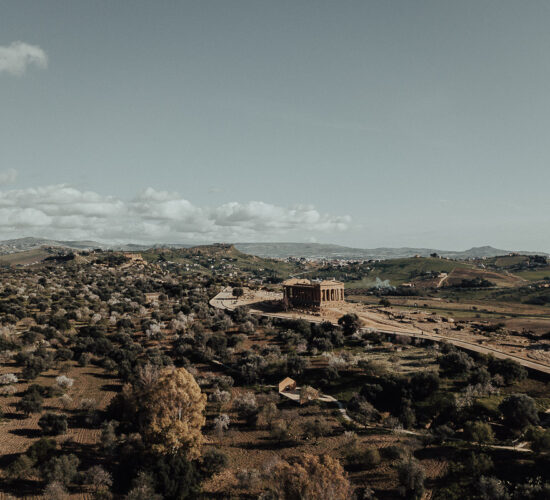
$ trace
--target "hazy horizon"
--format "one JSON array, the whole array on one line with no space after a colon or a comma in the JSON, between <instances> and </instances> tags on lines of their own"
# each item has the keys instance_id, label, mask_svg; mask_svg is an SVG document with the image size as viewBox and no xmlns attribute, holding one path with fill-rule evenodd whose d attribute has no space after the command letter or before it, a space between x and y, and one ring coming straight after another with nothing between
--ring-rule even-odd
<instances>
[{"instance_id":1,"label":"hazy horizon","mask_svg":"<svg viewBox=\"0 0 550 500\"><path fill-rule=\"evenodd\" d=\"M416 247L454 250L487 245L502 249L550 252L548 184L550 177L548 90L550 86L550 4L540 1L388 2L226 1L162 3L144 2L20 1L4 2L0 18L0 81L2 153L0 157L0 240L27 236L53 239L148 243L269 242L320 242L361 248Z\"/></svg>"},{"instance_id":2,"label":"hazy horizon","mask_svg":"<svg viewBox=\"0 0 550 500\"><path fill-rule=\"evenodd\" d=\"M181 242L161 241L139 243L139 241L123 240L118 241L100 240L101 239L93 240L87 239L77 240L35 237L27 235L16 238L0 240L0 242L30 239L80 243L87 242L96 243L108 246L118 247L122 247L126 245L147 246L183 246L188 247L195 246L219 244L240 245L297 245L301 244L306 245L321 245L334 246L352 249L361 250L394 249L396 250L408 248L418 250L434 250L444 252L463 252L474 249L481 248L492 248L496 250L515 252L527 252L532 254L541 253L546 253L544 250L524 248L498 248L493 245L488 244L484 245L475 245L471 247L441 248L426 246L411 247L403 246L388 247L384 246L360 247L356 247L349 245L345 245L335 242L327 242L323 243L315 242L283 241L212 241Z\"/></svg>"}]
</instances>

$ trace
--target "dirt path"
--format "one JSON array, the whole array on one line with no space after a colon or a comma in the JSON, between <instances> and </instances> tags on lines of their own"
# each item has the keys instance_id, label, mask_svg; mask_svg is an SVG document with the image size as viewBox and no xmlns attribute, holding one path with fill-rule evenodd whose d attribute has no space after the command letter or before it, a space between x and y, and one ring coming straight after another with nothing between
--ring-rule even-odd
<instances>
[{"instance_id":1,"label":"dirt path","mask_svg":"<svg viewBox=\"0 0 550 500\"><path fill-rule=\"evenodd\" d=\"M364 320L366 329L370 329L377 332L391 335L406 336L412 338L428 340L436 342L448 342L462 349L483 354L490 354L499 359L513 359L526 368L550 375L550 365L543 363L526 359L499 349L467 340L447 335L442 335L412 326L405 326L395 321L390 320L373 311L360 311L360 317ZM332 317L293 312L269 313L254 307L254 304L267 300L276 300L281 295L273 292L262 292L261 298L253 293L246 293L242 299L236 301L232 294L232 287L227 287L210 301L210 305L219 309L232 310L241 305L250 307L251 314L274 318L293 319L303 319L316 323L327 321L337 324L337 313L333 311Z\"/></svg>"},{"instance_id":2,"label":"dirt path","mask_svg":"<svg viewBox=\"0 0 550 500\"><path fill-rule=\"evenodd\" d=\"M439 281L436 286L438 288L440 288L444 282L448 279L449 275L450 274L445 273L441 273L442 275L441 279ZM452 272L451 270L451 272L450 275Z\"/></svg>"}]
</instances>

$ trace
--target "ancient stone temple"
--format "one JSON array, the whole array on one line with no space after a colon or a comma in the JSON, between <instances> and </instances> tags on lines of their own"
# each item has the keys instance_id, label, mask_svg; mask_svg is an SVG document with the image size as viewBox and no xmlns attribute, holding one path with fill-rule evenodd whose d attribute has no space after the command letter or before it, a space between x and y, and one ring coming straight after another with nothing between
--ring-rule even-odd
<instances>
[{"instance_id":1,"label":"ancient stone temple","mask_svg":"<svg viewBox=\"0 0 550 500\"><path fill-rule=\"evenodd\" d=\"M302 306L319 308L337 303L344 300L344 283L333 280L315 281L311 281L307 279L301 279L293 278L283 282L283 299L286 304L291 307L298 307Z\"/></svg>"}]
</instances>

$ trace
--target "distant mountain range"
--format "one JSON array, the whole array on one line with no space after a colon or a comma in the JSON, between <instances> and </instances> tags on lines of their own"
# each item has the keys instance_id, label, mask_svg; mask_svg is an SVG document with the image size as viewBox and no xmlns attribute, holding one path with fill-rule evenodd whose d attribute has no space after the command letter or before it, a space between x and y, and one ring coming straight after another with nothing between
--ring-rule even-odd
<instances>
[{"instance_id":1,"label":"distant mountain range","mask_svg":"<svg viewBox=\"0 0 550 500\"><path fill-rule=\"evenodd\" d=\"M370 249L355 248L329 244L305 243L238 243L234 246L242 252L263 257L279 258L296 257L302 257L316 259L381 259L406 258L418 255L425 257L436 252L440 256L458 259L463 259L489 257L493 257L501 255L506 255L513 252L508 250L497 249L490 246L475 247L464 251L449 251L425 248L412 248L408 247L396 248L385 247ZM512 253L547 255L542 252L534 252L518 251Z\"/></svg>"},{"instance_id":2,"label":"distant mountain range","mask_svg":"<svg viewBox=\"0 0 550 500\"><path fill-rule=\"evenodd\" d=\"M0 254L6 254L30 250L44 246L51 247L58 247L79 250L101 249L105 250L110 249L120 251L142 251L151 248L169 247L174 248L187 248L194 245L178 245L164 244L146 245L129 243L127 244L109 244L92 241L72 241L54 240L29 237L0 241Z\"/></svg>"},{"instance_id":3,"label":"distant mountain range","mask_svg":"<svg viewBox=\"0 0 550 500\"><path fill-rule=\"evenodd\" d=\"M425 248L391 248L385 247L370 249L355 248L330 244L306 243L235 243L235 248L244 253L261 257L274 258L302 257L313 259L346 259L350 260L359 259L382 259L405 258L417 255L428 256L433 253L446 257L457 259L492 257L511 253L549 255L543 252L512 251L494 248L490 246L475 247L464 251L449 251ZM0 241L0 254L7 254L30 250L44 246L65 248L77 250L96 249L111 249L121 251L141 251L151 248L188 248L197 245L181 244L156 244L152 245L132 244L108 244L91 241L66 241L28 237L16 239Z\"/></svg>"}]
</instances>

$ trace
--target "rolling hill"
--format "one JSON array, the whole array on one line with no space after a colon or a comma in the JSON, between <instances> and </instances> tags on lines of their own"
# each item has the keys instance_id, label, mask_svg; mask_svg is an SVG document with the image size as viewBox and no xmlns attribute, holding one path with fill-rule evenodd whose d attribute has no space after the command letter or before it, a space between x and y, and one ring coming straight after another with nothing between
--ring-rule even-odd
<instances>
[{"instance_id":1,"label":"rolling hill","mask_svg":"<svg viewBox=\"0 0 550 500\"><path fill-rule=\"evenodd\" d=\"M511 253L523 255L548 255L542 252L512 251L494 248L490 246L475 247L464 251L452 251L424 248L403 247L399 248L382 247L369 249L349 247L331 244L282 242L284 243L235 243L234 247L242 253L267 258L285 259L290 257L315 259L378 260L405 258L417 256L427 257L436 252L440 256L459 260L505 256ZM93 241L69 241L27 237L16 239L0 241L0 255L36 249L42 247L61 247L77 250L82 250L99 248L104 250L109 249L120 251L141 251L158 248L169 248L173 249L190 248L197 245L183 244L135 244L131 243L121 244L112 244Z\"/></svg>"},{"instance_id":2,"label":"rolling hill","mask_svg":"<svg viewBox=\"0 0 550 500\"><path fill-rule=\"evenodd\" d=\"M369 249L354 248L336 245L312 243L238 243L234 246L242 252L265 257L277 258L302 257L316 259L366 259L392 259L413 257L417 255L427 257L436 252L439 256L457 259L465 259L495 257L510 254L510 250L497 249L490 246L475 247L464 251L451 251L423 248L416 248L408 247L394 248L384 247ZM537 252L527 252L521 251L512 253L525 254L532 254Z\"/></svg>"}]
</instances>

